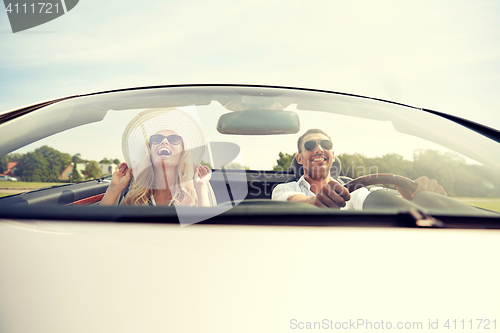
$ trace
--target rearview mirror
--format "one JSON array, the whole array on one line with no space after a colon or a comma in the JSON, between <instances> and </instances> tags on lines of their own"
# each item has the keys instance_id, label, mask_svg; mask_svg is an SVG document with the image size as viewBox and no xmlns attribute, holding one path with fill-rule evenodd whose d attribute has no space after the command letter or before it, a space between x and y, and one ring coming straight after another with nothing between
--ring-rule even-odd
<instances>
[{"instance_id":1,"label":"rearview mirror","mask_svg":"<svg viewBox=\"0 0 500 333\"><path fill-rule=\"evenodd\" d=\"M300 129L300 123L298 115L294 112L290 111L266 110L248 110L244 111L239 111L223 114L219 119L217 125L217 131L223 134L248 135L262 135L285 134L291 134L298 133Z\"/></svg>"}]
</instances>

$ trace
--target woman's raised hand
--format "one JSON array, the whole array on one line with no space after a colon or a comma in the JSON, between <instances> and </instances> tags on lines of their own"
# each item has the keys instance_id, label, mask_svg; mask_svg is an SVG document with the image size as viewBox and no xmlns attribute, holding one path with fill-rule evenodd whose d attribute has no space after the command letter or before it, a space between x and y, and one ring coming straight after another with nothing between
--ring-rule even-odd
<instances>
[{"instance_id":1,"label":"woman's raised hand","mask_svg":"<svg viewBox=\"0 0 500 333\"><path fill-rule=\"evenodd\" d=\"M198 201L198 206L210 207L211 205L209 195L209 190L208 183L211 178L212 172L210 168L206 166L196 166L195 164L194 168L195 172L193 181L195 189L197 193Z\"/></svg>"},{"instance_id":2,"label":"woman's raised hand","mask_svg":"<svg viewBox=\"0 0 500 333\"><path fill-rule=\"evenodd\" d=\"M123 190L127 185L131 178L132 169L128 168L127 164L123 161L115 171L112 176L111 183L107 190L106 190L105 194L100 203L100 205L113 205L116 201Z\"/></svg>"},{"instance_id":3,"label":"woman's raised hand","mask_svg":"<svg viewBox=\"0 0 500 333\"><path fill-rule=\"evenodd\" d=\"M195 176L193 181L195 187L199 187L205 185L207 185L209 181L211 178L212 173L211 169L207 166L201 166L201 165L197 167L195 165Z\"/></svg>"},{"instance_id":4,"label":"woman's raised hand","mask_svg":"<svg viewBox=\"0 0 500 333\"><path fill-rule=\"evenodd\" d=\"M121 192L126 187L129 182L131 178L131 175L132 169L127 166L126 162L122 162L115 171L112 176L110 187L110 188L114 188L116 190Z\"/></svg>"}]
</instances>

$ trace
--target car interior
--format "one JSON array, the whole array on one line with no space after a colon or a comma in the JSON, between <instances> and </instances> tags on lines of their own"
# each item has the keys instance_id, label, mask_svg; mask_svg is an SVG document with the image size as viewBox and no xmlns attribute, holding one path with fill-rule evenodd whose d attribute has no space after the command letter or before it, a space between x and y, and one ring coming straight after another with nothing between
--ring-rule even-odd
<instances>
[{"instance_id":1,"label":"car interior","mask_svg":"<svg viewBox=\"0 0 500 333\"><path fill-rule=\"evenodd\" d=\"M439 214L452 215L455 222L459 216L473 215L487 219L498 214L445 199L437 199L433 196L423 196L411 206L392 200L397 194L394 185L412 185L409 179L388 174L380 174L393 185L384 191L377 191L366 204L367 211L348 212L335 210L321 210L306 204L271 201L272 190L278 184L298 180L304 172L293 156L289 169L273 169L278 153L296 153L296 138L308 128L321 128L332 134L336 156L330 175L352 191L359 185L368 186L370 191L378 189L382 179L358 174L354 179L347 176L337 151L357 153L369 146L368 153L379 156L390 153L410 154L417 149L442 149L444 154L459 152L461 157L479 165L495 166L500 164L498 142L500 135L480 126L467 124L462 120L445 119L439 115L403 105L338 94L287 89L272 89L264 87L230 87L183 87L164 89L158 88L91 94L84 97L71 97L16 110L4 116L3 133L10 138L0 146L0 155L16 152L25 152L42 145L53 146L64 152L74 149L85 154L103 151L100 156L114 157L122 146L121 135L128 122L136 115L147 108L176 107L195 113L203 127L210 154L204 159L213 171L210 184L218 209L226 213L210 221L223 221L228 214L262 214L262 224L269 215L268 223L305 223L298 217L314 214L318 225L332 223L332 215L336 215L334 223L363 223L365 217L371 221L378 216L385 216L379 221L396 220L389 223L415 224L416 219L407 215L408 209L420 210L429 207ZM20 194L0 198L0 205L6 214L54 218L77 219L121 221L135 220L164 221L172 212L172 221L176 221L174 207L100 207L99 203L110 183L111 174L95 179L43 188ZM276 220L276 215L288 216L286 222ZM424 126L429 116L433 118L433 126ZM105 148L113 147L114 151L109 156ZM71 208L77 209L78 213L66 210ZM100 133L97 138L88 133Z\"/></svg>"}]
</instances>

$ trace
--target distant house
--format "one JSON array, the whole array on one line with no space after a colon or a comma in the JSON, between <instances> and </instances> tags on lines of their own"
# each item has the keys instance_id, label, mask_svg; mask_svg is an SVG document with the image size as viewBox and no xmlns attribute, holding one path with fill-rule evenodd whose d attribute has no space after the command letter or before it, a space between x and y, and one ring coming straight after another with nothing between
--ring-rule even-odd
<instances>
[{"instance_id":1,"label":"distant house","mask_svg":"<svg viewBox=\"0 0 500 333\"><path fill-rule=\"evenodd\" d=\"M111 174L115 171L118 166L117 164L99 163L99 166L101 170L101 174L104 176L105 175Z\"/></svg>"},{"instance_id":2,"label":"distant house","mask_svg":"<svg viewBox=\"0 0 500 333\"><path fill-rule=\"evenodd\" d=\"M61 173L58 178L60 180L69 180L73 174L74 170L73 163L70 163ZM85 163L77 163L76 166L77 171L79 174L82 180L86 178L84 174L85 168L86 170L87 164Z\"/></svg>"},{"instance_id":3,"label":"distant house","mask_svg":"<svg viewBox=\"0 0 500 333\"><path fill-rule=\"evenodd\" d=\"M1 174L0 175L1 176L8 176L15 177L15 166L19 163L17 162L8 162L7 171Z\"/></svg>"}]
</instances>

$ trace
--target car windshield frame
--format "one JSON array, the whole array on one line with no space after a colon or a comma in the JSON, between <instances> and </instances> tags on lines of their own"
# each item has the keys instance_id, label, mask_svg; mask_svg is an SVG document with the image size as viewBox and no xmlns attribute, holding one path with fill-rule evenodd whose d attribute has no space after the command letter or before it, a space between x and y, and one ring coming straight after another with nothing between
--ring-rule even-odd
<instances>
[{"instance_id":1,"label":"car windshield frame","mask_svg":"<svg viewBox=\"0 0 500 333\"><path fill-rule=\"evenodd\" d=\"M488 127L454 116L427 109L418 108L399 103L355 95L321 90L274 86L201 84L202 85L181 85L159 86L115 90L68 97L36 104L0 114L0 128L10 139L0 139L0 157L8 154L41 138L88 124L102 121L110 111L129 110L139 110L158 107L189 107L202 108L215 103L227 113L254 110L269 112L272 110L305 113L312 111L348 117L352 119L369 119L380 122L389 122L395 131L430 141L457 152L492 169L500 170L500 132ZM252 169L247 172L243 169L239 171L229 170L227 174L252 174ZM290 178L293 174L286 170L281 170L282 177ZM448 212L450 216L463 216L467 212ZM253 171L264 174L270 169L262 170L258 169ZM451 128L455 131L451 137L447 132ZM287 210L281 207L277 210L283 213ZM60 117L55 122L53 114ZM390 214L398 214L402 212L391 211ZM19 127L27 129L19 132ZM5 200L0 199L0 207ZM317 211L308 214L318 215ZM432 120L429 126L428 118ZM302 127L299 132L305 132ZM353 128L354 135L357 128ZM261 202L260 206L267 206ZM29 123L36 124L30 127Z\"/></svg>"}]
</instances>

